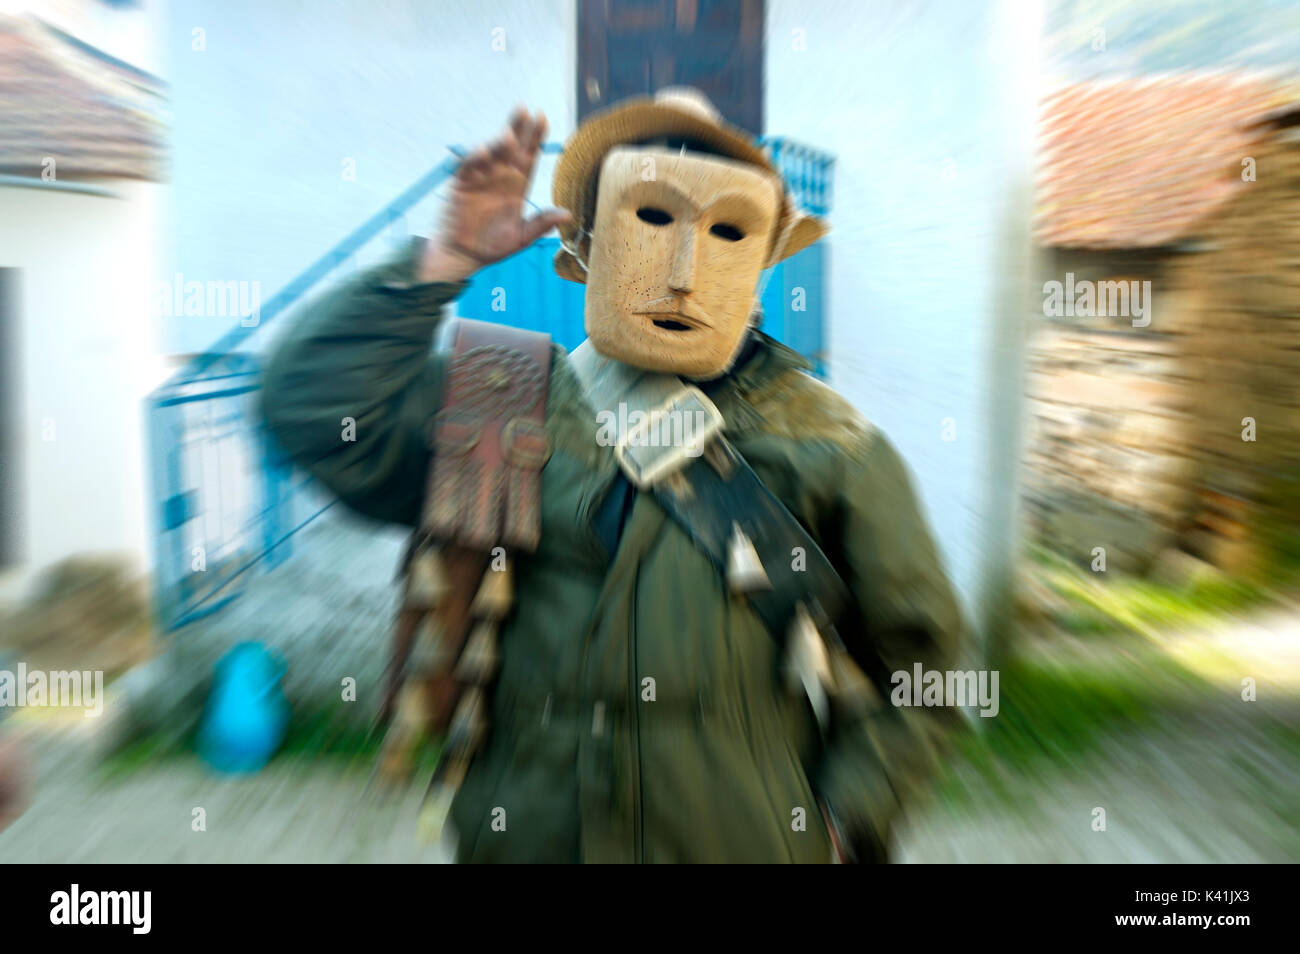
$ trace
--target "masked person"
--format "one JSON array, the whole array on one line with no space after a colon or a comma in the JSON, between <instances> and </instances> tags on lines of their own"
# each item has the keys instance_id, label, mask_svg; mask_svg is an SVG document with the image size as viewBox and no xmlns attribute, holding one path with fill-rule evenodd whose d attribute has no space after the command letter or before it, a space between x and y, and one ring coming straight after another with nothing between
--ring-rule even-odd
<instances>
[{"instance_id":1,"label":"masked person","mask_svg":"<svg viewBox=\"0 0 1300 954\"><path fill-rule=\"evenodd\" d=\"M885 860L899 808L932 771L952 710L890 707L891 673L950 669L961 638L960 615L898 453L851 405L806 373L807 361L758 330L761 271L817 240L825 227L799 212L767 155L693 90L671 89L594 114L570 138L554 174L555 208L525 220L520 214L547 123L520 109L499 140L464 159L437 235L331 294L286 335L268 367L263 394L265 416L284 447L349 506L366 515L415 527L398 642L442 638L444 661L424 687L450 733L440 779L454 795L449 817L460 861L812 862ZM523 248L558 226L557 274L586 286L586 342L573 353L484 324L460 321L450 350L429 352L444 309L477 270Z\"/></svg>"}]
</instances>

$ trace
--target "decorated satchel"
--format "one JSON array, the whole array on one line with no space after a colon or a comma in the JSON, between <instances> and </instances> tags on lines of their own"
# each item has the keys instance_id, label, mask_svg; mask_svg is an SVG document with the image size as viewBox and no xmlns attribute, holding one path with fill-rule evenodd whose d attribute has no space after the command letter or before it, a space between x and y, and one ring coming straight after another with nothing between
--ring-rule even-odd
<instances>
[{"instance_id":1,"label":"decorated satchel","mask_svg":"<svg viewBox=\"0 0 1300 954\"><path fill-rule=\"evenodd\" d=\"M488 694L499 663L498 630L513 605L512 556L535 550L540 540L540 479L548 454L545 415L552 347L548 335L459 318L451 331L452 346L441 410L430 422L428 437L432 455L420 525L411 540L402 567L403 591L380 716L385 732L377 770L390 781L410 776L417 743L427 733L446 733L442 754L427 793L424 823L440 831L453 797L488 729Z\"/></svg>"}]
</instances>

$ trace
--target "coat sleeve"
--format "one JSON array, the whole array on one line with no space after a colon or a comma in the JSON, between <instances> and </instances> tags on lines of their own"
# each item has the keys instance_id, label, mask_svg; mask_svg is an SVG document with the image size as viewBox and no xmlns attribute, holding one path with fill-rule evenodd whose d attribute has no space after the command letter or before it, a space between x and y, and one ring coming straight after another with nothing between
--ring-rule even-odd
<instances>
[{"instance_id":1,"label":"coat sleeve","mask_svg":"<svg viewBox=\"0 0 1300 954\"><path fill-rule=\"evenodd\" d=\"M305 313L275 346L264 377L260 406L273 435L290 456L351 508L375 519L411 525L418 522L428 464L427 427L441 400L444 358L431 352L432 336L441 319L443 307L464 289L464 283L415 283L414 270L424 240L416 239L398 259L361 274L304 308Z\"/></svg>"},{"instance_id":2,"label":"coat sleeve","mask_svg":"<svg viewBox=\"0 0 1300 954\"><path fill-rule=\"evenodd\" d=\"M891 674L905 669L910 675L918 662L924 671L953 669L964 637L961 612L901 458L885 436L873 430L862 453L847 461L836 509L838 567L857 604L839 628L845 643L880 692L879 708L854 721L833 725L816 778L817 790L844 839L848 841L861 862L886 858L890 828L901 807L937 770L945 739L960 722L960 714L951 708L907 708L890 705Z\"/></svg>"}]
</instances>

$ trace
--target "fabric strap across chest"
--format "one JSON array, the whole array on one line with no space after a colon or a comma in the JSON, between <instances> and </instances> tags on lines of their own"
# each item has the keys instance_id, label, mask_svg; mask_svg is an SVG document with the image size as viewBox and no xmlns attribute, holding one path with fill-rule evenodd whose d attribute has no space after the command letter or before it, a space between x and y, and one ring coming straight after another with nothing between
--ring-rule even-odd
<instances>
[{"instance_id":1,"label":"fabric strap across chest","mask_svg":"<svg viewBox=\"0 0 1300 954\"><path fill-rule=\"evenodd\" d=\"M737 527L750 539L772 586L745 594L747 599L774 637L782 640L801 602L819 626L832 624L848 604L847 590L828 558L795 516L770 491L736 449L720 433L712 438L706 453L695 456L680 455L675 470L645 488L726 577L730 542ZM618 409L647 412L684 384L674 376L646 373L600 356L586 343L573 354L570 361L594 410L622 420L629 416ZM617 481L596 515L594 528L609 553L615 552L628 497L623 481Z\"/></svg>"}]
</instances>

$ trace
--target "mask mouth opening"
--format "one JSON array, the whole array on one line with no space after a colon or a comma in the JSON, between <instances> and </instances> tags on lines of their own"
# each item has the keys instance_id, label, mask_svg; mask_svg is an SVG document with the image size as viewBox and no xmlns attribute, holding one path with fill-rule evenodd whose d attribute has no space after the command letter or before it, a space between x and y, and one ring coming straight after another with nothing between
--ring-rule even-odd
<instances>
[{"instance_id":1,"label":"mask mouth opening","mask_svg":"<svg viewBox=\"0 0 1300 954\"><path fill-rule=\"evenodd\" d=\"M671 318L653 319L653 324L658 327L665 330L677 332L681 332L695 330L692 326Z\"/></svg>"}]
</instances>

